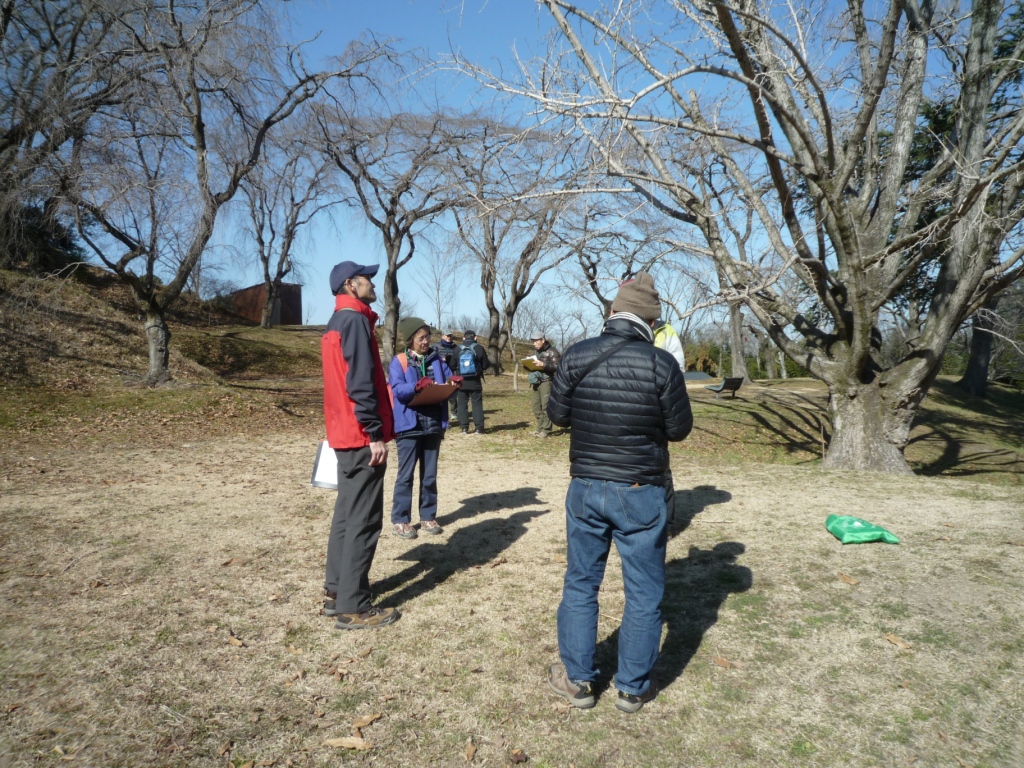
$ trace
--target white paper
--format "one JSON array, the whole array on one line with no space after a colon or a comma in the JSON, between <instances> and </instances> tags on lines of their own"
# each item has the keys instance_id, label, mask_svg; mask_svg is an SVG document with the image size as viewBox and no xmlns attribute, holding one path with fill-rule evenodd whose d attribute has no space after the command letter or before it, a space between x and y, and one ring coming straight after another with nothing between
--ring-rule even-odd
<instances>
[{"instance_id":1,"label":"white paper","mask_svg":"<svg viewBox=\"0 0 1024 768\"><path fill-rule=\"evenodd\" d=\"M335 452L329 445L325 439L319 442L310 484L315 487L338 490L337 480L338 476L337 459Z\"/></svg>"}]
</instances>

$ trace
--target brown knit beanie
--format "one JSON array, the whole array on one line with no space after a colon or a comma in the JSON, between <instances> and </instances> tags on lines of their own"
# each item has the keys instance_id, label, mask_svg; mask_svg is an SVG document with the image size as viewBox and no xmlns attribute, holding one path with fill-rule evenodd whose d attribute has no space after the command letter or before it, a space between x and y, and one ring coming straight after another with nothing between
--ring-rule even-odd
<instances>
[{"instance_id":1,"label":"brown knit beanie","mask_svg":"<svg viewBox=\"0 0 1024 768\"><path fill-rule=\"evenodd\" d=\"M614 312L626 312L631 313L648 322L658 319L661 315L661 307L659 294L655 286L653 277L648 272L640 272L631 280L625 282L620 285L616 296L612 303L611 308Z\"/></svg>"}]
</instances>

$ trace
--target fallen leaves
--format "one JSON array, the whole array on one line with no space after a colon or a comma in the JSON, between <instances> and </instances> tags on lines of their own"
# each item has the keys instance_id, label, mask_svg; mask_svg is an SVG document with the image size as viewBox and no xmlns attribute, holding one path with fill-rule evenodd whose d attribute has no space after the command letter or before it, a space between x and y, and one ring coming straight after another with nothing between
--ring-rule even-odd
<instances>
[{"instance_id":1,"label":"fallen leaves","mask_svg":"<svg viewBox=\"0 0 1024 768\"><path fill-rule=\"evenodd\" d=\"M860 583L860 581L846 574L840 572L839 575L840 580L847 584L852 585L856 585Z\"/></svg>"},{"instance_id":2,"label":"fallen leaves","mask_svg":"<svg viewBox=\"0 0 1024 768\"><path fill-rule=\"evenodd\" d=\"M510 756L512 764L524 763L528 761L528 756L522 749L516 749L511 752Z\"/></svg>"},{"instance_id":3,"label":"fallen leaves","mask_svg":"<svg viewBox=\"0 0 1024 768\"><path fill-rule=\"evenodd\" d=\"M902 650L909 650L912 648L911 644L899 637L891 633L885 633L885 639Z\"/></svg>"},{"instance_id":4,"label":"fallen leaves","mask_svg":"<svg viewBox=\"0 0 1024 768\"><path fill-rule=\"evenodd\" d=\"M465 758L467 762L471 762L473 759L477 751L477 747L476 746L471 739L467 741L465 752Z\"/></svg>"},{"instance_id":5,"label":"fallen leaves","mask_svg":"<svg viewBox=\"0 0 1024 768\"><path fill-rule=\"evenodd\" d=\"M233 742L229 738L225 743L219 750L219 755L223 757L231 751L233 747Z\"/></svg>"},{"instance_id":6,"label":"fallen leaves","mask_svg":"<svg viewBox=\"0 0 1024 768\"><path fill-rule=\"evenodd\" d=\"M721 655L716 655L713 660L714 664L724 669L730 669L735 668L737 669L742 668L743 664L739 661L732 661Z\"/></svg>"},{"instance_id":7,"label":"fallen leaves","mask_svg":"<svg viewBox=\"0 0 1024 768\"><path fill-rule=\"evenodd\" d=\"M373 749L373 744L365 740L362 736L361 729L370 725L382 717L382 713L368 714L355 719L351 725L353 732L353 736L342 737L326 740L321 744L324 746L362 751Z\"/></svg>"},{"instance_id":8,"label":"fallen leaves","mask_svg":"<svg viewBox=\"0 0 1024 768\"><path fill-rule=\"evenodd\" d=\"M229 630L228 643L235 647L247 647L245 643L241 639L236 636L234 632Z\"/></svg>"},{"instance_id":9,"label":"fallen leaves","mask_svg":"<svg viewBox=\"0 0 1024 768\"><path fill-rule=\"evenodd\" d=\"M366 727L382 717L382 713L374 713L376 714L367 715L360 717L353 721L352 726L353 728L360 729Z\"/></svg>"}]
</instances>

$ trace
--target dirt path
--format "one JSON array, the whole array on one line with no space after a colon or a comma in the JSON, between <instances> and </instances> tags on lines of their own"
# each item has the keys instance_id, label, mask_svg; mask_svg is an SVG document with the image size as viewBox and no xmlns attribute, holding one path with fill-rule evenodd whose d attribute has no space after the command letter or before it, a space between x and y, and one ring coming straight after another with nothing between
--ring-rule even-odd
<instances>
[{"instance_id":1,"label":"dirt path","mask_svg":"<svg viewBox=\"0 0 1024 768\"><path fill-rule=\"evenodd\" d=\"M440 477L442 537L405 541L383 534L372 576L381 600L405 613L398 625L378 632L339 633L319 612L322 562L334 493L307 486L316 439L309 433L193 442L170 448L128 447L85 452L3 450L0 476L2 628L0 632L0 765L139 765L330 765L466 765L467 740L476 746L473 764L501 766L522 749L534 765L857 765L1015 765L1023 764L1024 491L948 480L878 477L775 466L705 467L687 465L683 448L675 469L681 528L669 543L661 696L635 718L621 715L607 693L592 712L569 712L543 685L543 669L557 659L554 619L564 568L563 500L568 483L565 437L544 446L518 436L454 437L444 444ZM898 533L903 544L843 547L824 531L823 520L831 512L861 515ZM622 597L614 554L602 596L602 666L611 675ZM350 734L355 717L379 714L361 733L374 748L358 753L321 744Z\"/></svg>"}]
</instances>

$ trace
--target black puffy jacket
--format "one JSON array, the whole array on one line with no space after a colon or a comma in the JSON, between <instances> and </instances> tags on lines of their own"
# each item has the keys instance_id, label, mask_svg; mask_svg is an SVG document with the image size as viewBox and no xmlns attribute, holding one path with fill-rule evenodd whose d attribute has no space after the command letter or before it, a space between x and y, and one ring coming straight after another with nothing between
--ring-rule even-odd
<instances>
[{"instance_id":1,"label":"black puffy jacket","mask_svg":"<svg viewBox=\"0 0 1024 768\"><path fill-rule=\"evenodd\" d=\"M600 336L582 341L569 348L563 356L555 377L547 410L551 421L560 426L571 426L570 471L571 476L631 483L664 485L669 475L668 441L682 441L691 431L693 420L682 372L671 354L652 345L653 333L637 317L613 316L606 324ZM600 363L583 379L587 367L610 347L627 339L631 341Z\"/></svg>"}]
</instances>

